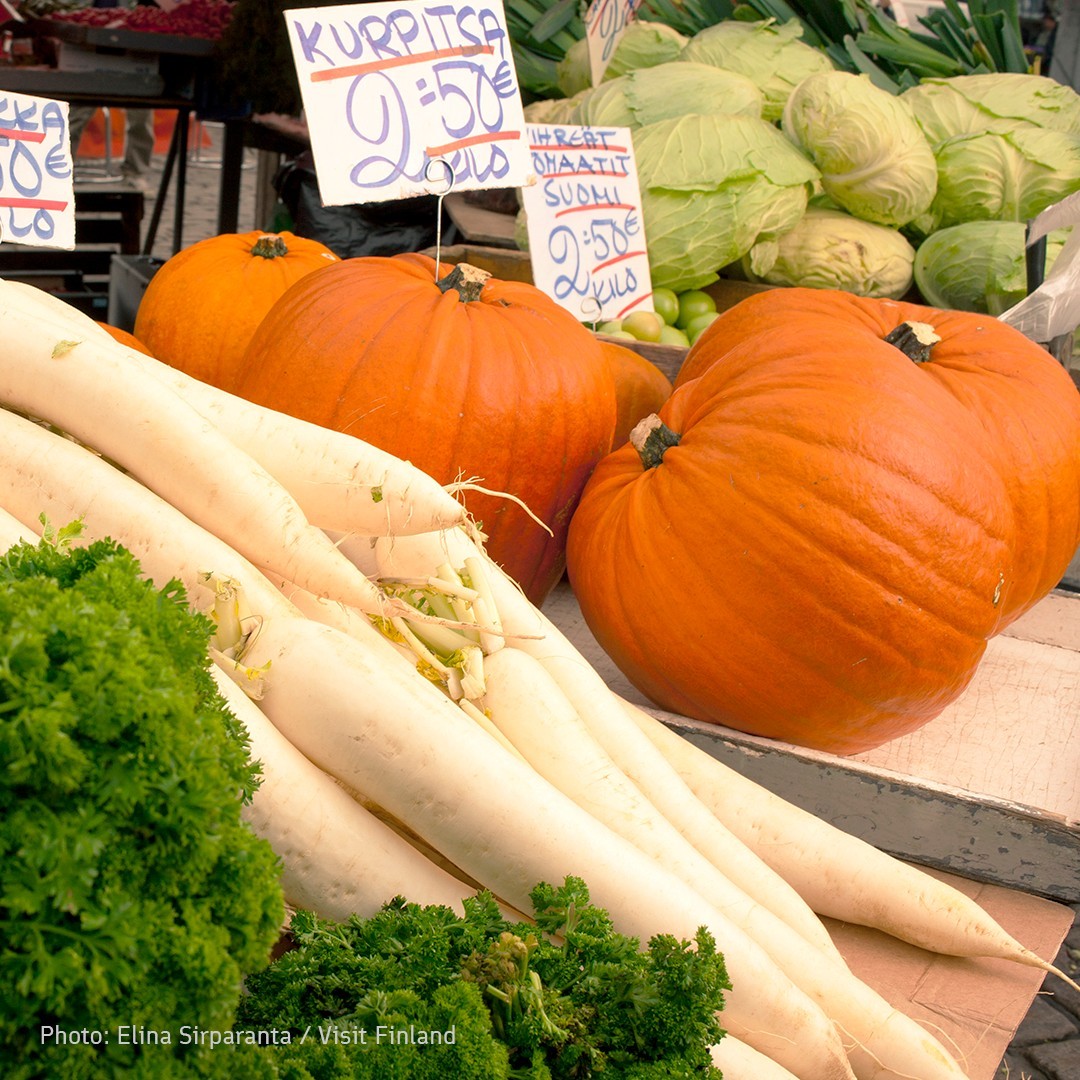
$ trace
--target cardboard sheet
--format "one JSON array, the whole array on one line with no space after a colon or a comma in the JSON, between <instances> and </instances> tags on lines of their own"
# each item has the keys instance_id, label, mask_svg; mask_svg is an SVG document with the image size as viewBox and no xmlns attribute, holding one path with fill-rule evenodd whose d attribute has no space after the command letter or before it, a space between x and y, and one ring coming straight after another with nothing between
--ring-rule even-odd
<instances>
[{"instance_id":1,"label":"cardboard sheet","mask_svg":"<svg viewBox=\"0 0 1080 1080\"><path fill-rule=\"evenodd\" d=\"M852 970L887 1000L935 1034L965 1068L970 1080L993 1080L1007 1048L1045 980L1043 971L1006 960L942 957L908 945L879 932L846 924L827 922L829 930ZM1072 908L1016 891L927 870L977 900L1007 931L1040 956L1053 960L1073 922Z\"/></svg>"}]
</instances>

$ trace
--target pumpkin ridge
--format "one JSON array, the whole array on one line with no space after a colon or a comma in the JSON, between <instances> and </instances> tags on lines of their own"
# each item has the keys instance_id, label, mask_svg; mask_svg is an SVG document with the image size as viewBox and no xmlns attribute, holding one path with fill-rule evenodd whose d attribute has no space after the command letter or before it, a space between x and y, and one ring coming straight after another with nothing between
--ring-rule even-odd
<instances>
[{"instance_id":1,"label":"pumpkin ridge","mask_svg":"<svg viewBox=\"0 0 1080 1080\"><path fill-rule=\"evenodd\" d=\"M849 561L846 550L826 544L820 536L808 534L802 537L806 547L817 552L819 556L844 559L845 572L856 577L884 597L903 597L903 602L912 602L911 591L893 581L869 572L869 567ZM918 608L942 626L963 639L986 641L993 633L993 626L983 634L969 626L964 626L955 620L956 608L951 605L934 610L924 600ZM849 531L856 525L868 536L902 552L894 540L856 515L848 514L838 504L820 500L832 511L842 516ZM952 580L923 566L921 570L935 582L969 594L977 604L988 602L988 598L963 581ZM771 516L778 523L788 527L797 523L793 517L779 513L764 501L749 495L742 489L743 497L755 502L757 511L772 511ZM909 654L898 644L879 637L878 642L889 647L895 658L911 663ZM815 583L795 578L788 586L794 590L802 589L808 593L816 589ZM836 610L837 617L849 628L860 629L865 625L857 618L848 618ZM949 673L950 666L915 665L920 669L942 675ZM931 596L940 595L940 587L923 590Z\"/></svg>"},{"instance_id":2,"label":"pumpkin ridge","mask_svg":"<svg viewBox=\"0 0 1080 1080\"><path fill-rule=\"evenodd\" d=\"M604 650L617 657L624 672L638 673L629 679L650 698L664 702L663 707L705 721L717 719L706 695L704 699L681 681L672 683L671 675L688 668L706 671L727 663L722 644L715 649L692 643L687 651L674 652L665 662L657 663L657 641L649 640L648 649L641 648L640 616L623 598L641 593L637 581L634 588L606 593L608 609L593 629ZM860 745L848 745L847 753L878 745L883 739L861 737L864 729L881 722L891 703L882 703L875 686L856 694L856 686L842 684L827 675L815 649L798 655L792 651L790 641L782 645L757 630L755 618L759 613L755 599L735 591L725 601L734 607L729 621L739 627L740 646L745 655L771 655L774 677L797 680L806 694L827 692L834 701L834 713L840 698L848 711L870 712L863 723L848 716L833 722L816 717L813 725L819 732L825 728L831 737L857 741ZM927 720L958 695L974 673L978 658L985 649L985 640L974 642L975 657L968 661L963 682L958 686L955 679L944 689L938 687L931 693L924 693L921 704L905 699L902 718L919 711ZM799 742L798 732L804 725L796 702L781 718L787 733L778 735L766 727L777 722L776 713L770 714L767 724L739 723L740 729ZM637 628L637 632L615 639L606 634L604 628L615 625ZM630 551L628 565L641 568L640 557ZM683 558L695 558L695 553L683 547ZM633 532L623 535L627 544L633 544ZM657 581L646 581L646 589L656 587ZM642 664L648 653L653 663ZM905 666L911 667L909 657L904 655ZM602 524L612 526L610 517Z\"/></svg>"},{"instance_id":3,"label":"pumpkin ridge","mask_svg":"<svg viewBox=\"0 0 1080 1080\"><path fill-rule=\"evenodd\" d=\"M925 478L916 478L889 467L887 463L865 455L857 448L845 448L845 452L858 455L860 470L872 469L884 476L890 485L902 481L907 494L927 493L940 510L948 511L953 519L946 532L954 533L958 524L976 528L980 540L1005 548L1008 542L1006 537L990 529L986 520L971 513L970 509L946 498L947 493L929 488ZM864 517L847 512L841 499L827 499L822 488L804 489L804 499L818 502L832 513L844 516L848 528L856 524L865 529L868 536L879 541L888 540L890 546L903 551L895 538L874 527ZM754 502L757 512L772 519L775 524L795 529L800 525L798 518L762 495L753 487L738 488L741 498ZM944 587L967 594L977 603L985 603L987 598L969 582L959 579L953 580L929 566L923 565L924 572L933 573L936 584L929 592L930 599L943 595ZM742 429L766 435L774 442L787 438L804 450L815 451L815 444L791 434L745 424ZM953 603L938 611L924 601L921 606L947 626L969 636L974 630L957 625L949 616L957 614ZM813 538L820 553L830 556L845 556L842 548L832 549L824 544L818 533ZM894 585L861 572L863 578L887 594L894 594ZM1007 495L1002 485L1001 495L1002 525L1011 524L1006 517L1008 506ZM725 420L725 431L737 431L740 425ZM848 569L856 569L847 561ZM1003 559L1002 569L1008 565ZM887 485L874 485L886 489Z\"/></svg>"},{"instance_id":4,"label":"pumpkin ridge","mask_svg":"<svg viewBox=\"0 0 1080 1080\"><path fill-rule=\"evenodd\" d=\"M905 591L894 582L870 573L865 565L852 563L844 549L826 544L820 534L799 533L801 547L816 551L817 555L842 559L845 574L856 576L883 596L896 596ZM959 638L985 641L994 631L989 626L984 634L971 626L964 626L956 621L957 608L951 604L936 610L923 600L920 609ZM961 580L955 581L922 565L921 570L932 580L932 586L921 590L930 597L940 597L943 585L969 594L977 605L987 604L991 600ZM797 519L771 504L751 488L738 487L740 497L754 505L756 511L771 518L778 526L791 527L798 524ZM832 511L844 516L847 528L857 524L870 538L888 540L891 547L897 547L896 541L857 516L844 513L842 506L817 497ZM816 583L795 578L788 582L789 589L802 589L808 597L817 589ZM900 645L893 645L884 639L878 639L881 644L889 644L893 654L909 663L910 658ZM949 669L920 665L920 669L946 675ZM845 625L858 629L862 625L858 619L843 619ZM987 534L996 545L1004 546L1004 539ZM842 619L842 613L826 605L826 609ZM747 614L752 617L755 604L751 604ZM693 551L686 550L686 558L694 558ZM910 588L907 599L911 601Z\"/></svg>"},{"instance_id":5,"label":"pumpkin ridge","mask_svg":"<svg viewBox=\"0 0 1080 1080\"><path fill-rule=\"evenodd\" d=\"M840 683L826 673L824 660L815 649L794 653L791 640L781 644L757 629L758 602L736 589L725 597L727 625L738 626L737 638L724 636L715 648L696 642L665 657L653 639L646 650L637 645L643 639L640 616L624 599L661 586L663 575L645 582L644 591L636 580L630 589L608 592L603 620L587 619L603 649L619 659L619 665L637 687L663 707L706 722L727 719L716 715L715 704L681 680L673 682L671 678L686 669L708 671L729 663L723 647L727 641L736 640L736 655L759 657L769 655L773 679L796 680L805 695L826 694L831 698L833 716L839 708L845 715L832 719L815 716L812 722L804 722L797 702L792 702L781 717L772 702L764 723L746 722L745 707L729 716L742 730L810 745L824 732L834 747L843 741L847 754L868 749L892 736L865 735L870 728L891 720L892 701L881 701L878 684L857 693L856 685ZM903 697L903 710L895 712L896 721L907 720L916 714L928 721L959 694L969 681L985 648L985 640L973 640L961 679L951 678L946 685L923 691L919 700ZM604 629L616 625L636 628L634 633L613 638ZM605 517L602 531L616 532L611 517ZM693 559L699 555L682 545L682 558ZM622 531L624 543L632 543L634 533ZM909 656L901 654L906 668L913 669ZM629 565L640 567L631 551ZM853 710L865 716L852 719ZM747 704L757 699L751 691ZM947 673L955 672L957 665L951 665Z\"/></svg>"},{"instance_id":6,"label":"pumpkin ridge","mask_svg":"<svg viewBox=\"0 0 1080 1080\"><path fill-rule=\"evenodd\" d=\"M415 426L404 443L386 438L383 429L360 436L370 441L394 441L401 455L435 477L448 468L457 451L457 444L435 444L423 437L423 418L440 411L451 413L465 411L466 396L458 381L450 387L436 379L446 353L446 341L451 333L443 324L453 322L462 309L456 297L431 290L424 282L412 283L373 309L373 324L377 327L363 347L364 364L351 363L349 377L342 388L330 423L348 432L373 412L373 404L384 409L383 401L394 400L402 384L397 371L408 370L411 374L406 398L397 409L401 416L415 417ZM403 340L399 328L402 322L406 325L423 325L431 329L422 339ZM348 418L341 412L347 402L362 403ZM402 426L397 415L385 419L398 431ZM349 303L350 290L343 281L343 301ZM460 387L461 395L451 401L447 395ZM379 402L373 403L372 394L379 391Z\"/></svg>"}]
</instances>

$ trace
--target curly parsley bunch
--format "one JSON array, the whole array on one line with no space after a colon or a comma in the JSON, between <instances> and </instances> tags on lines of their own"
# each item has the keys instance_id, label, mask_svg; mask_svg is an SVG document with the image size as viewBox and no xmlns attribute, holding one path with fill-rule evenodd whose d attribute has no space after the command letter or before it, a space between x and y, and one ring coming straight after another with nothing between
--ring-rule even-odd
<instances>
[{"instance_id":1,"label":"curly parsley bunch","mask_svg":"<svg viewBox=\"0 0 1080 1080\"><path fill-rule=\"evenodd\" d=\"M230 1029L245 975L266 966L284 914L276 857L241 819L242 805L258 783L244 733L218 693L207 664L210 621L190 611L178 583L156 590L127 551L108 540L78 550L47 540L36 546L17 544L0 561L0 984L0 1052L6 1079L194 1076L206 1052L182 1036L182 1028Z\"/></svg>"},{"instance_id":2,"label":"curly parsley bunch","mask_svg":"<svg viewBox=\"0 0 1080 1080\"><path fill-rule=\"evenodd\" d=\"M294 1033L294 1041L267 1053L290 1079L383 1080L400 1076L412 1080L602 1080L719 1080L708 1049L725 1035L718 1018L729 983L723 958L707 929L701 927L692 943L659 933L646 944L616 931L607 911L591 903L586 883L571 875L559 887L541 883L531 892L536 924L507 922L490 892L464 900L464 917L441 906L423 906L397 898L373 916L337 923L298 911L290 924L295 947L250 980L238 1016L238 1030L270 1029ZM454 1031L453 1043L418 1044L415 1031ZM394 1031L410 1031L409 1045L396 1044L388 1035ZM349 1046L339 1045L342 1033L354 1033Z\"/></svg>"}]
</instances>

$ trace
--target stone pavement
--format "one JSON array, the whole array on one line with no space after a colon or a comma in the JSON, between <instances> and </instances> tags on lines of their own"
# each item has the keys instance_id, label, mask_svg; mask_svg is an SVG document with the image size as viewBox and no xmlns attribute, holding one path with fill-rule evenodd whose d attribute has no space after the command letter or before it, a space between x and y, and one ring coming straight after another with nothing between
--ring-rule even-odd
<instances>
[{"instance_id":1,"label":"stone pavement","mask_svg":"<svg viewBox=\"0 0 1080 1080\"><path fill-rule=\"evenodd\" d=\"M997 1073L995 1080L1080 1080L1080 994L1050 974L1021 1025ZM216 234L219 171L217 164L221 131L208 124L207 132L212 144L189 156L183 237L185 245ZM238 230L243 231L268 227L269 221L255 221L257 162L257 152L248 149L242 176ZM1080 905L1077 906L1074 925L1054 962L1061 969L1080 982ZM172 251L173 196L169 191L152 253L166 259ZM161 175L163 157L155 156L142 233L149 223L153 200Z\"/></svg>"},{"instance_id":2,"label":"stone pavement","mask_svg":"<svg viewBox=\"0 0 1080 1080\"><path fill-rule=\"evenodd\" d=\"M222 129L219 125L208 123L200 127L211 145L202 146L198 128L190 135L190 142L199 148L189 150L186 177L182 238L184 246L217 234L218 193ZM242 232L266 227L268 222L255 220L256 184L258 153L248 148L245 155L241 178L238 230ZM175 196L175 171L166 196L151 255L164 259L172 255ZM162 174L164 155L155 154L148 182L142 236L145 240Z\"/></svg>"}]
</instances>

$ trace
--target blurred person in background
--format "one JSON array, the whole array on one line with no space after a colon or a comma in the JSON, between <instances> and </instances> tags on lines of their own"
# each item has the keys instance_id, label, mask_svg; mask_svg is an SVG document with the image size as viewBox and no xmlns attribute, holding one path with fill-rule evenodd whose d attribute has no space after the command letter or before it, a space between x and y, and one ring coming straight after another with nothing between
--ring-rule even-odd
<instances>
[{"instance_id":1,"label":"blurred person in background","mask_svg":"<svg viewBox=\"0 0 1080 1080\"><path fill-rule=\"evenodd\" d=\"M144 192L149 189L148 175L150 170L155 140L152 109L125 109L125 130L124 151L120 166L119 178L122 184ZM76 156L82 133L97 110L97 106L71 105L69 112L72 160L77 164ZM111 132L106 131L106 139L111 138Z\"/></svg>"},{"instance_id":2,"label":"blurred person in background","mask_svg":"<svg viewBox=\"0 0 1080 1080\"><path fill-rule=\"evenodd\" d=\"M150 171L155 140L153 110L141 108L127 108L125 112L125 130L124 151L120 167L120 179L123 184L144 192L149 188L148 175ZM69 112L69 122L72 158L75 163L79 143L84 130L97 110L94 105L71 105ZM136 0L94 0L90 6L97 8L106 8L122 6L134 6ZM106 139L111 139L111 132L106 131Z\"/></svg>"}]
</instances>

